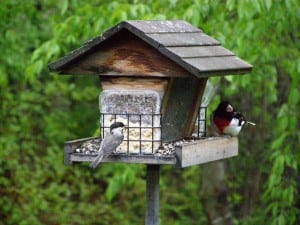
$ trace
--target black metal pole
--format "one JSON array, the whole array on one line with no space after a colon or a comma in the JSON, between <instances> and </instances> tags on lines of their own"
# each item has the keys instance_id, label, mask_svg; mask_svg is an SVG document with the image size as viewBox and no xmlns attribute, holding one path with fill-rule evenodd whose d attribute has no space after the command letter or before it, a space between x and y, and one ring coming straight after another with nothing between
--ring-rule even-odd
<instances>
[{"instance_id":1,"label":"black metal pole","mask_svg":"<svg viewBox=\"0 0 300 225\"><path fill-rule=\"evenodd\" d=\"M159 170L160 166L158 165L147 165L146 184L146 199L147 203L146 208L146 216L145 225L159 225Z\"/></svg>"}]
</instances>

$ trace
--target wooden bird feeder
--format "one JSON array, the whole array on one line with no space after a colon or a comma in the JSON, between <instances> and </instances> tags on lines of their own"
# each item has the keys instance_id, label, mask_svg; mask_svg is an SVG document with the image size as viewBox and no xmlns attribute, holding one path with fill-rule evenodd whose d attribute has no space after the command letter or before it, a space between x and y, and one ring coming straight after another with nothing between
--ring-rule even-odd
<instances>
[{"instance_id":1,"label":"wooden bird feeder","mask_svg":"<svg viewBox=\"0 0 300 225\"><path fill-rule=\"evenodd\" d=\"M238 138L204 138L180 144L176 143L174 154L163 156L156 156L156 149L160 147L165 143L169 143L192 136L202 97L208 77L248 73L253 69L251 65L237 57L235 54L221 46L219 42L206 34L201 30L184 21L173 20L171 21L125 21L118 24L57 61L49 65L50 70L63 74L97 76L101 78L102 92L99 98L101 132L103 137L111 122L122 119L126 125L132 125L125 137L120 151L103 159L104 162L142 163L147 165L147 195L148 203L146 219L146 224L158 224L158 178L159 164L171 164L181 167L189 166L226 158L238 155ZM65 162L69 164L75 162L92 161L97 155L75 152L78 147L89 141L101 142L101 137L91 138L69 141L65 142ZM130 130L139 137L131 138Z\"/></svg>"}]
</instances>

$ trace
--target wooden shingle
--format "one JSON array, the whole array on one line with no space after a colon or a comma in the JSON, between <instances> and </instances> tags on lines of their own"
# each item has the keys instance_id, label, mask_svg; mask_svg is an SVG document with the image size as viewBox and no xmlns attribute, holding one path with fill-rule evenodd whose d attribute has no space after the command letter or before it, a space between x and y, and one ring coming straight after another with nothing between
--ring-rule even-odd
<instances>
[{"instance_id":1,"label":"wooden shingle","mask_svg":"<svg viewBox=\"0 0 300 225\"><path fill-rule=\"evenodd\" d=\"M143 31L143 33L182 33L197 32L201 32L203 31L193 26L187 22L185 21L179 20L165 21L157 20L141 21L135 20L137 21L126 21L130 26L127 27L133 27L134 29Z\"/></svg>"}]
</instances>

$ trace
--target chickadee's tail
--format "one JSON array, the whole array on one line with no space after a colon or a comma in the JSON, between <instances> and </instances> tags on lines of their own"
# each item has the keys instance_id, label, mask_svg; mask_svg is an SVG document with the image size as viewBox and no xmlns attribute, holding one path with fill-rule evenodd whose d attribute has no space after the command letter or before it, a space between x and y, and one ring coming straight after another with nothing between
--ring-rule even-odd
<instances>
[{"instance_id":1,"label":"chickadee's tail","mask_svg":"<svg viewBox=\"0 0 300 225\"><path fill-rule=\"evenodd\" d=\"M91 166L90 164L91 168L95 169L100 163L104 156L104 155L105 154L102 153L98 154L98 155L91 164Z\"/></svg>"}]
</instances>

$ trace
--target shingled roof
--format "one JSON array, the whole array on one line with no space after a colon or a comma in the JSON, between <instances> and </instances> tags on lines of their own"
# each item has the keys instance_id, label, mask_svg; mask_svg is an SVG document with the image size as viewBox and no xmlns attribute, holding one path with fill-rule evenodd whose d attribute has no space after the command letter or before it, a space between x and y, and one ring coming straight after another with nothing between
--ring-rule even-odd
<instances>
[{"instance_id":1,"label":"shingled roof","mask_svg":"<svg viewBox=\"0 0 300 225\"><path fill-rule=\"evenodd\" d=\"M49 70L64 73L64 68L79 60L106 41L111 38L124 29L128 31L154 48L164 56L177 64L185 70L199 78L211 75L240 74L251 72L252 66L238 57L232 52L221 46L220 42L207 35L201 30L184 21L178 20L174 20L160 21L156 20L150 21L140 21L123 21L105 32L102 35L91 40L86 43L81 47L71 52L67 55L55 62L49 65Z\"/></svg>"}]
</instances>

